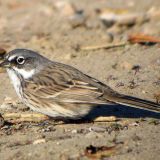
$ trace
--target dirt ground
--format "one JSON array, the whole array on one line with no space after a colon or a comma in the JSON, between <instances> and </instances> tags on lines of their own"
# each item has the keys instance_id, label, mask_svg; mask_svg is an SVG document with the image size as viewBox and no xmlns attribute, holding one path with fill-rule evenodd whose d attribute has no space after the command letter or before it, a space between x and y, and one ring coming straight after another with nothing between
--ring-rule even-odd
<instances>
[{"instance_id":1,"label":"dirt ground","mask_svg":"<svg viewBox=\"0 0 160 160\"><path fill-rule=\"evenodd\" d=\"M85 51L84 46L95 47L110 43L119 43L126 42L128 35L135 33L142 33L158 37L160 37L160 0L118 0L72 0L68 1L42 0L35 0L31 1L23 0L7 0L5 1L0 1L0 47L4 48L8 51L17 48L26 48L34 50L53 60L65 63L73 66L107 84L118 92L150 100L155 102L160 96L160 48L159 44L152 45L130 44L127 43L120 47L106 49L105 48L95 49L91 48ZM101 159L110 160L156 160L160 159L160 114L124 106L111 106L107 107L100 107L93 111L93 115L100 116L116 116L118 121L114 122L97 122L61 124L52 120L39 123L27 122L15 123L11 124L6 122L0 130L0 159L3 160L42 160L46 159L75 160ZM13 88L6 73L0 73L0 111L2 114L15 112L20 113L32 113L32 111L28 111L26 107L20 104ZM122 19L118 24L99 19L101 15L109 13L114 13L118 15L123 15L134 14L136 18L132 19L132 23Z\"/></svg>"}]
</instances>

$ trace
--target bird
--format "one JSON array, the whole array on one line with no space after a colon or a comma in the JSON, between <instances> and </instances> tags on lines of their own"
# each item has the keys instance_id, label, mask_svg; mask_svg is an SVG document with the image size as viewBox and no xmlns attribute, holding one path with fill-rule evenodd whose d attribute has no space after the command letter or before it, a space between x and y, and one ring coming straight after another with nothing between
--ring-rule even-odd
<instances>
[{"instance_id":1,"label":"bird","mask_svg":"<svg viewBox=\"0 0 160 160\"><path fill-rule=\"evenodd\" d=\"M27 106L34 111L39 112L53 118L75 119L80 119L88 114L93 108L93 107L101 105L110 106L118 104L152 111L156 112L160 112L160 104L146 100L122 94L119 93L107 85L96 79L69 65L50 60L38 53L34 51L27 49L14 49L3 56L3 60L0 64L0 67L6 68L6 69L17 94L21 101Z\"/></svg>"}]
</instances>

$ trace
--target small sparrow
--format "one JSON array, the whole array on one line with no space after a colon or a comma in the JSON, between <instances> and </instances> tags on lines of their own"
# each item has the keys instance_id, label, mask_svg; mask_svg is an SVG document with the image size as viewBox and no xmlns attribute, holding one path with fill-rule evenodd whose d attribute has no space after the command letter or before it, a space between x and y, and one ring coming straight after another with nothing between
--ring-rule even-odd
<instances>
[{"instance_id":1,"label":"small sparrow","mask_svg":"<svg viewBox=\"0 0 160 160\"><path fill-rule=\"evenodd\" d=\"M4 59L0 66L6 68L17 94L23 103L29 107L33 110L47 115L55 118L59 118L78 119L84 117L94 106L101 105L113 105L117 104L140 108L157 112L160 112L160 104L125 95L119 93L115 91L108 86L98 80L87 75L71 66L56 62L52 61L33 51L25 49L15 49L4 56Z\"/></svg>"}]
</instances>

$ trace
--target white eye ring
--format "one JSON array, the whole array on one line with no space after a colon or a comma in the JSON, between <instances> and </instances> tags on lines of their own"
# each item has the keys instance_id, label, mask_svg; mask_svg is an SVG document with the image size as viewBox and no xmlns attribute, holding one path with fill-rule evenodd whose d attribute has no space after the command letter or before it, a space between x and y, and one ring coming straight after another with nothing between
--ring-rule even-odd
<instances>
[{"instance_id":1,"label":"white eye ring","mask_svg":"<svg viewBox=\"0 0 160 160\"><path fill-rule=\"evenodd\" d=\"M19 58L18 56L16 60L18 64L24 64L25 60L23 56L19 56Z\"/></svg>"}]
</instances>

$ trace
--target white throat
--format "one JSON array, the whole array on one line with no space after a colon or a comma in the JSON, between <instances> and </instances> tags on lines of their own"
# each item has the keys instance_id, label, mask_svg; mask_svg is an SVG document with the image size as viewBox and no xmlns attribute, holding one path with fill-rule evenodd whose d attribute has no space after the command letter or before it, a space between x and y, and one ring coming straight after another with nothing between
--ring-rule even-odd
<instances>
[{"instance_id":1,"label":"white throat","mask_svg":"<svg viewBox=\"0 0 160 160\"><path fill-rule=\"evenodd\" d=\"M20 93L22 89L21 87L21 83L19 78L16 74L14 70L8 69L7 70L8 74L10 79L11 79L11 83L13 84L14 88L16 91L16 92L20 99L22 98Z\"/></svg>"},{"instance_id":2,"label":"white throat","mask_svg":"<svg viewBox=\"0 0 160 160\"><path fill-rule=\"evenodd\" d=\"M14 70L12 69L7 69L8 74L11 80L11 82L13 85L16 91L16 92L20 99L22 99L22 93L21 95L22 90L21 86L21 82L19 78L16 73L17 72L25 79L27 79L31 77L33 77L31 76L35 73L35 69L34 69L30 71L26 71L22 69L20 69L14 68Z\"/></svg>"},{"instance_id":3,"label":"white throat","mask_svg":"<svg viewBox=\"0 0 160 160\"><path fill-rule=\"evenodd\" d=\"M13 69L21 75L24 79L28 79L32 77L34 75L35 71L35 69L33 69L29 71L23 70L25 69L20 69L13 67Z\"/></svg>"}]
</instances>

